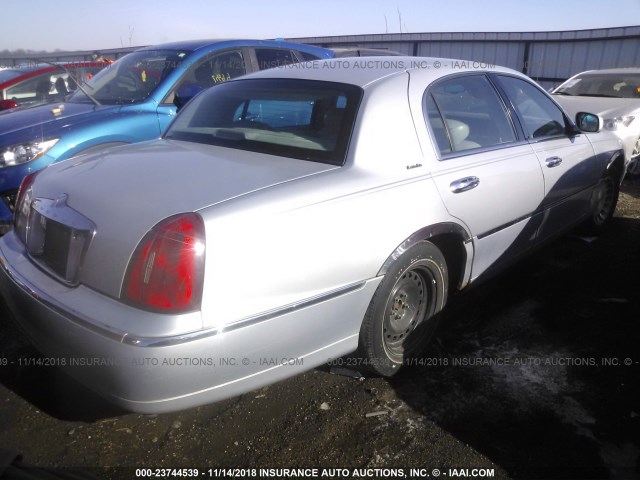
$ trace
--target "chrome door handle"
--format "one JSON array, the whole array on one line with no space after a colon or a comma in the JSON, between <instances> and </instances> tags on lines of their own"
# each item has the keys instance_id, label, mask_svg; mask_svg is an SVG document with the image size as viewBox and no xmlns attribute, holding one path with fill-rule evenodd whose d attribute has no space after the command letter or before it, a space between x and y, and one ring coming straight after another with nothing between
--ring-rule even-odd
<instances>
[{"instance_id":1,"label":"chrome door handle","mask_svg":"<svg viewBox=\"0 0 640 480\"><path fill-rule=\"evenodd\" d=\"M545 162L547 166L547 167L552 168L557 166L561 164L562 162L562 158L555 156L546 159Z\"/></svg>"},{"instance_id":2,"label":"chrome door handle","mask_svg":"<svg viewBox=\"0 0 640 480\"><path fill-rule=\"evenodd\" d=\"M474 176L470 176L454 181L450 185L451 191L454 193L459 193L467 191L472 189L478 186L480 182L479 178Z\"/></svg>"}]
</instances>

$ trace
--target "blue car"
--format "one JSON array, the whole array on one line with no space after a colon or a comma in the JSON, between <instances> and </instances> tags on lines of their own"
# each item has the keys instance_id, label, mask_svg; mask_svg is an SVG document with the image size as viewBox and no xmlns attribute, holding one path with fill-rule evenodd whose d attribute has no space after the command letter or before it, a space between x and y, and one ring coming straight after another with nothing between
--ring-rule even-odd
<instances>
[{"instance_id":1,"label":"blue car","mask_svg":"<svg viewBox=\"0 0 640 480\"><path fill-rule=\"evenodd\" d=\"M158 138L174 117L179 108L201 90L251 72L305 61L335 57L334 52L323 48L279 41L245 40L222 41L189 41L142 48L131 53L104 69L60 103L51 103L19 111L0 113L0 235L9 230L13 221L13 212L18 187L25 176L48 165L77 155L110 147Z\"/></svg>"}]
</instances>

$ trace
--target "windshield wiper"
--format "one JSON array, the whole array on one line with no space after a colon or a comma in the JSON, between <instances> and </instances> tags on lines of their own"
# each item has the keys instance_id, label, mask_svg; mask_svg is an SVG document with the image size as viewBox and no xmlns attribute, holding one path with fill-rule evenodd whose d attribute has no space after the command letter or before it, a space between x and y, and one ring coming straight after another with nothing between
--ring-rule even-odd
<instances>
[{"instance_id":1,"label":"windshield wiper","mask_svg":"<svg viewBox=\"0 0 640 480\"><path fill-rule=\"evenodd\" d=\"M566 91L556 91L558 92L553 92L554 95L562 95L573 96L575 95Z\"/></svg>"},{"instance_id":2,"label":"windshield wiper","mask_svg":"<svg viewBox=\"0 0 640 480\"><path fill-rule=\"evenodd\" d=\"M69 78L71 78L78 87L96 106L100 106L102 104L97 100L90 94L85 89L81 84L71 73L64 65L56 63L41 59L34 59L39 62L47 64L61 69L67 73Z\"/></svg>"}]
</instances>

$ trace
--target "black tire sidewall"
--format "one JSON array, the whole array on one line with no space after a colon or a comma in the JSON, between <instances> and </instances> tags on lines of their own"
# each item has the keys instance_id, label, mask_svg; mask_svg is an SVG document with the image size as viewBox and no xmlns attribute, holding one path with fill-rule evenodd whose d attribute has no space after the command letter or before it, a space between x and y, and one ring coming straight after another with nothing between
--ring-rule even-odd
<instances>
[{"instance_id":1,"label":"black tire sidewall","mask_svg":"<svg viewBox=\"0 0 640 480\"><path fill-rule=\"evenodd\" d=\"M613 175L609 174L600 180L600 182L610 182L612 189L612 204L604 219L600 220L599 218L601 211L598 205L595 205L592 212L585 225L587 233L595 234L599 234L602 230L609 222L613 216L615 211L619 195L619 186ZM600 188L599 186L595 188Z\"/></svg>"},{"instance_id":2,"label":"black tire sidewall","mask_svg":"<svg viewBox=\"0 0 640 480\"><path fill-rule=\"evenodd\" d=\"M383 376L392 376L398 371L407 357L414 355L425 345L435 328L434 316L441 311L446 302L448 290L448 271L445 259L439 249L432 242L424 241L415 245L402 254L391 266L373 296L365 316L360 333L360 355L368 369ZM425 317L417 328L409 335L418 335L419 344L411 351L407 352L402 359L392 359L385 347L383 330L385 310L391 294L398 280L408 271L418 267L427 269L434 281L432 285Z\"/></svg>"}]
</instances>

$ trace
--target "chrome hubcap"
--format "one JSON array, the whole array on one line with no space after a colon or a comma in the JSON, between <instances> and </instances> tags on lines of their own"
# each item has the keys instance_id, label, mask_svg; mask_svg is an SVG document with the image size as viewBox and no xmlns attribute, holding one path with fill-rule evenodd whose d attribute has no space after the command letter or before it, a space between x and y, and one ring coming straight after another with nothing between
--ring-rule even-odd
<instances>
[{"instance_id":1,"label":"chrome hubcap","mask_svg":"<svg viewBox=\"0 0 640 480\"><path fill-rule=\"evenodd\" d=\"M406 351L411 349L410 334L419 326L426 316L430 296L429 285L426 279L429 275L425 268L417 268L405 272L396 282L387 302L383 326L383 341L386 351L392 358L396 357L401 358Z\"/></svg>"}]
</instances>

